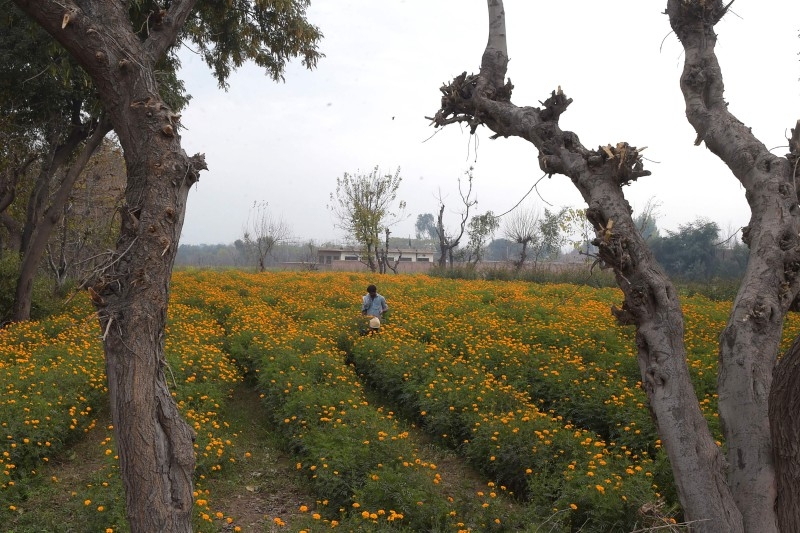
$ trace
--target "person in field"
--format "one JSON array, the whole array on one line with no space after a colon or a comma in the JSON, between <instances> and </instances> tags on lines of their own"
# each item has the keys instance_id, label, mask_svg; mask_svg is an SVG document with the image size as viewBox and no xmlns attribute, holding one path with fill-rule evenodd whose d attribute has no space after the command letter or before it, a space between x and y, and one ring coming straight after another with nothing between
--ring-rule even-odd
<instances>
[{"instance_id":1,"label":"person in field","mask_svg":"<svg viewBox=\"0 0 800 533\"><path fill-rule=\"evenodd\" d=\"M362 300L362 315L366 317L370 317L369 326L369 330L366 330L361 334L374 333L380 330L381 320L384 314L389 308L385 298L381 295L377 293L377 289L375 285L371 284L367 287L367 293Z\"/></svg>"}]
</instances>

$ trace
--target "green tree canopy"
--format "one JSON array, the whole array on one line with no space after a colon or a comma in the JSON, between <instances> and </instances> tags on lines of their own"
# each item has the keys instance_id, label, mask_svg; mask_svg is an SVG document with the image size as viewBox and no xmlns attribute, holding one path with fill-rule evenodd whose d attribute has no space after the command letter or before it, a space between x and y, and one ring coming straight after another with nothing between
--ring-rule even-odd
<instances>
[{"instance_id":1,"label":"green tree canopy","mask_svg":"<svg viewBox=\"0 0 800 533\"><path fill-rule=\"evenodd\" d=\"M716 245L720 239L720 231L717 224L704 218L698 218L694 221L686 224L680 225L678 231L666 231L667 235L653 240L652 249L658 262L662 265L669 275L679 276L694 279L708 279L714 275L718 265L718 260L716 254Z\"/></svg>"},{"instance_id":2,"label":"green tree canopy","mask_svg":"<svg viewBox=\"0 0 800 533\"><path fill-rule=\"evenodd\" d=\"M405 208L405 201L400 201L395 205L398 190L402 180L399 166L394 174L381 174L377 166L368 174L359 173L353 174L346 173L337 179L335 192L331 194L329 207L338 221L336 225L363 248L366 263L374 273L378 267L378 253L382 235L387 231L389 227L399 221L402 212Z\"/></svg>"}]
</instances>

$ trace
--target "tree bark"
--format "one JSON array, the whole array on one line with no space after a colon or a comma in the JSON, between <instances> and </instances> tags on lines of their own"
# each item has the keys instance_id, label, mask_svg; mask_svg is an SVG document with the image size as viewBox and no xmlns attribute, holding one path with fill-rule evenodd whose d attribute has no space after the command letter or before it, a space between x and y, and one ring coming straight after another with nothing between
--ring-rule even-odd
<instances>
[{"instance_id":1,"label":"tree bark","mask_svg":"<svg viewBox=\"0 0 800 533\"><path fill-rule=\"evenodd\" d=\"M443 202L440 207L437 223L437 232L440 254L438 265L441 268L445 268L447 264L447 253L449 249L448 241L443 224L443 212L445 208Z\"/></svg>"},{"instance_id":2,"label":"tree bark","mask_svg":"<svg viewBox=\"0 0 800 533\"><path fill-rule=\"evenodd\" d=\"M57 172L65 165L88 135L86 129L81 125L73 129L62 144L58 142L59 132L50 132L50 149L47 159L40 168L28 201L26 212L26 219L22 235L22 252L28 247L43 213L45 203L50 191L50 184Z\"/></svg>"},{"instance_id":3,"label":"tree bark","mask_svg":"<svg viewBox=\"0 0 800 533\"><path fill-rule=\"evenodd\" d=\"M202 156L188 157L181 148L177 119L159 95L153 67L177 35L197 0L175 0L151 27L149 36L143 42L131 31L126 2L96 2L82 1L46 2L14 0L21 7L69 51L93 79L124 152L128 175L120 234L113 260L102 267L89 291L98 314L103 337L113 423L119 450L121 476L125 487L128 519L133 533L172 532L191 532L192 478L194 465L193 432L179 414L165 379L164 332L171 274L184 216L188 191L206 165Z\"/></svg>"},{"instance_id":4,"label":"tree bark","mask_svg":"<svg viewBox=\"0 0 800 533\"><path fill-rule=\"evenodd\" d=\"M21 177L27 170L30 165L34 162L36 158L35 154L29 154L22 160L12 153L10 157L11 161L6 169L0 177L0 214L4 213L8 207L12 204L16 196L16 189Z\"/></svg>"},{"instance_id":5,"label":"tree bark","mask_svg":"<svg viewBox=\"0 0 800 533\"><path fill-rule=\"evenodd\" d=\"M101 120L95 127L91 135L61 182L50 204L39 217L37 208L33 219L29 216L26 230L27 238L23 243L21 268L16 287L13 309L13 320L22 321L30 319L32 296L33 282L41 260L56 224L62 219L64 206L68 200L77 179L94 153L101 144L105 136L111 129L111 124L106 120ZM72 152L77 148L77 144L71 148ZM55 169L50 169L51 174Z\"/></svg>"},{"instance_id":6,"label":"tree bark","mask_svg":"<svg viewBox=\"0 0 800 533\"><path fill-rule=\"evenodd\" d=\"M432 119L437 127L465 121L473 132L481 125L488 126L498 137L516 136L528 140L539 150L539 167L548 174L563 174L570 178L588 205L587 216L596 231L601 266L612 268L625 297L622 309L612 309L620 323L636 325L637 356L652 415L674 471L678 494L687 520L693 522L694 531L727 533L743 531L742 519L726 483L724 457L715 443L700 410L689 376L683 339L683 318L676 291L637 231L631 217L631 209L622 192L622 186L651 173L644 171L638 149L623 142L593 150L583 147L575 133L561 130L557 120L571 102L559 88L544 103L544 108L518 107L510 102L512 84L501 85L505 77L507 58L494 35L488 40L493 49L483 55L480 74L467 76L465 72L442 90L442 107ZM501 0L488 0L490 31L500 32L503 26L496 22L503 12Z\"/></svg>"},{"instance_id":7,"label":"tree bark","mask_svg":"<svg viewBox=\"0 0 800 533\"><path fill-rule=\"evenodd\" d=\"M800 337L798 337L788 351L779 361L774 372L772 388L770 392L769 415L771 423L771 434L775 451L774 459L777 476L777 519L780 531L785 532L800 531L800 505L797 500L800 496L800 389L797 385L800 374Z\"/></svg>"},{"instance_id":8,"label":"tree bark","mask_svg":"<svg viewBox=\"0 0 800 533\"><path fill-rule=\"evenodd\" d=\"M716 36L713 27L728 11L721 1L689 1L669 0L667 10L672 28L684 47L685 63L680 83L686 104L686 116L697 132L696 145L702 142L728 166L745 189L752 215L749 224L743 231L743 240L750 248L748 265L720 344L718 381L719 411L731 465L729 479L731 490L743 517L746 531L778 532L775 509L777 493L768 407L772 377L781 338L784 319L800 290L800 217L795 170L788 159L774 155L729 111L723 96L723 78L715 53ZM774 413L786 412L781 405Z\"/></svg>"},{"instance_id":9,"label":"tree bark","mask_svg":"<svg viewBox=\"0 0 800 533\"><path fill-rule=\"evenodd\" d=\"M779 360L773 373L773 381L769 399L769 415L777 481L777 491L776 509L779 531L800 531L800 389L796 386L800 381L800 337L798 337L785 355ZM791 150L787 156L796 182L800 175L798 164L800 160L800 120L793 129L789 145ZM793 310L797 307L795 302Z\"/></svg>"}]
</instances>

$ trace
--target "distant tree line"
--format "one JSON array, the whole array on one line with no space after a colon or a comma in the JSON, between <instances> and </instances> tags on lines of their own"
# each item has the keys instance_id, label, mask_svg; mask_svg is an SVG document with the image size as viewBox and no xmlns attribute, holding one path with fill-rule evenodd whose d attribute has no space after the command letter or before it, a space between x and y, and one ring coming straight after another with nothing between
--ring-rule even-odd
<instances>
[{"instance_id":1,"label":"distant tree line","mask_svg":"<svg viewBox=\"0 0 800 533\"><path fill-rule=\"evenodd\" d=\"M175 263L177 267L217 268L232 267L237 268L263 270L291 263L306 265L311 269L317 263L317 252L318 246L312 241L301 242L287 241L281 241L273 246L268 254L261 256L258 247L241 239L237 239L234 243L224 244L183 244L179 245Z\"/></svg>"},{"instance_id":2,"label":"distant tree line","mask_svg":"<svg viewBox=\"0 0 800 533\"><path fill-rule=\"evenodd\" d=\"M544 210L540 213L535 207L526 207L502 217L496 217L490 212L472 216L464 222L464 237L454 238L460 231L449 233L451 239L444 248L446 254L442 263L437 218L431 212L417 215L414 238L391 237L379 246L378 250L417 249L432 249L438 252L435 260L441 265L474 267L479 262L506 263L511 270L535 269L543 263L562 260L565 254L579 255L571 261L592 265L597 249L589 242L585 216L581 210L572 209ZM650 208L636 218L640 230L652 249L658 261L670 275L687 282L707 283L716 279L735 280L741 277L746 267L747 248L736 235L724 238L717 223L700 218L679 226L677 230L658 230L656 213ZM313 240L304 242L290 240L285 236L290 233L285 223L269 216L259 207L259 219L268 223L255 225L272 229L261 233L252 232L230 244L180 244L175 266L209 268L233 267L257 269L278 268L291 262L315 268L318 246ZM342 246L334 243L323 243L327 247ZM492 237L502 231L503 237ZM464 246L459 245L462 239L467 241Z\"/></svg>"}]
</instances>

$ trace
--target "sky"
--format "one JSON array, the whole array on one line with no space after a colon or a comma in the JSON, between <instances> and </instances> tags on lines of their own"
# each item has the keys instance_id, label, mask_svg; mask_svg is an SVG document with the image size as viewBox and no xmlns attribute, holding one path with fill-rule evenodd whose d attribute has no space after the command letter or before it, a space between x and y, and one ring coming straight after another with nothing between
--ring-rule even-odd
<instances>
[{"instance_id":1,"label":"sky","mask_svg":"<svg viewBox=\"0 0 800 533\"><path fill-rule=\"evenodd\" d=\"M268 202L270 214L286 222L294 241L341 242L345 238L329 208L338 176L370 172L376 166L385 174L400 168L402 179L397 198L406 202L405 218L391 229L394 237L413 237L418 214L438 213L440 197L443 201L445 226L455 230L460 212L459 181L472 166L478 213L503 213L513 209L586 207L568 177L543 177L533 145L519 138L491 140L487 127L474 134L456 124L435 130L425 118L439 110L440 87L462 72L477 73L487 38L488 17L485 1L471 0L312 0L307 19L325 34L319 48L325 55L311 72L296 61L287 66L284 82L274 82L254 65L245 65L230 77L228 91L220 90L208 69L191 49L183 48L181 74L193 99L183 113L182 145L188 154L205 153L208 168L190 193L181 244L229 244L241 237L255 203ZM724 237L749 222L749 211L743 189L727 168L704 145L694 146L695 133L686 120L679 83L684 53L667 20L665 0L616 0L610 3L593 0L505 0L509 62L507 76L515 84L511 102L519 106L538 106L559 86L574 101L560 121L561 128L575 132L588 149L624 141L644 150L645 168L653 172L624 189L636 215L651 200L657 204L658 227L671 231L702 216L719 224ZM776 155L786 155L790 130L800 118L800 3L795 0L738 0L717 27L717 47L730 110Z\"/></svg>"}]
</instances>

